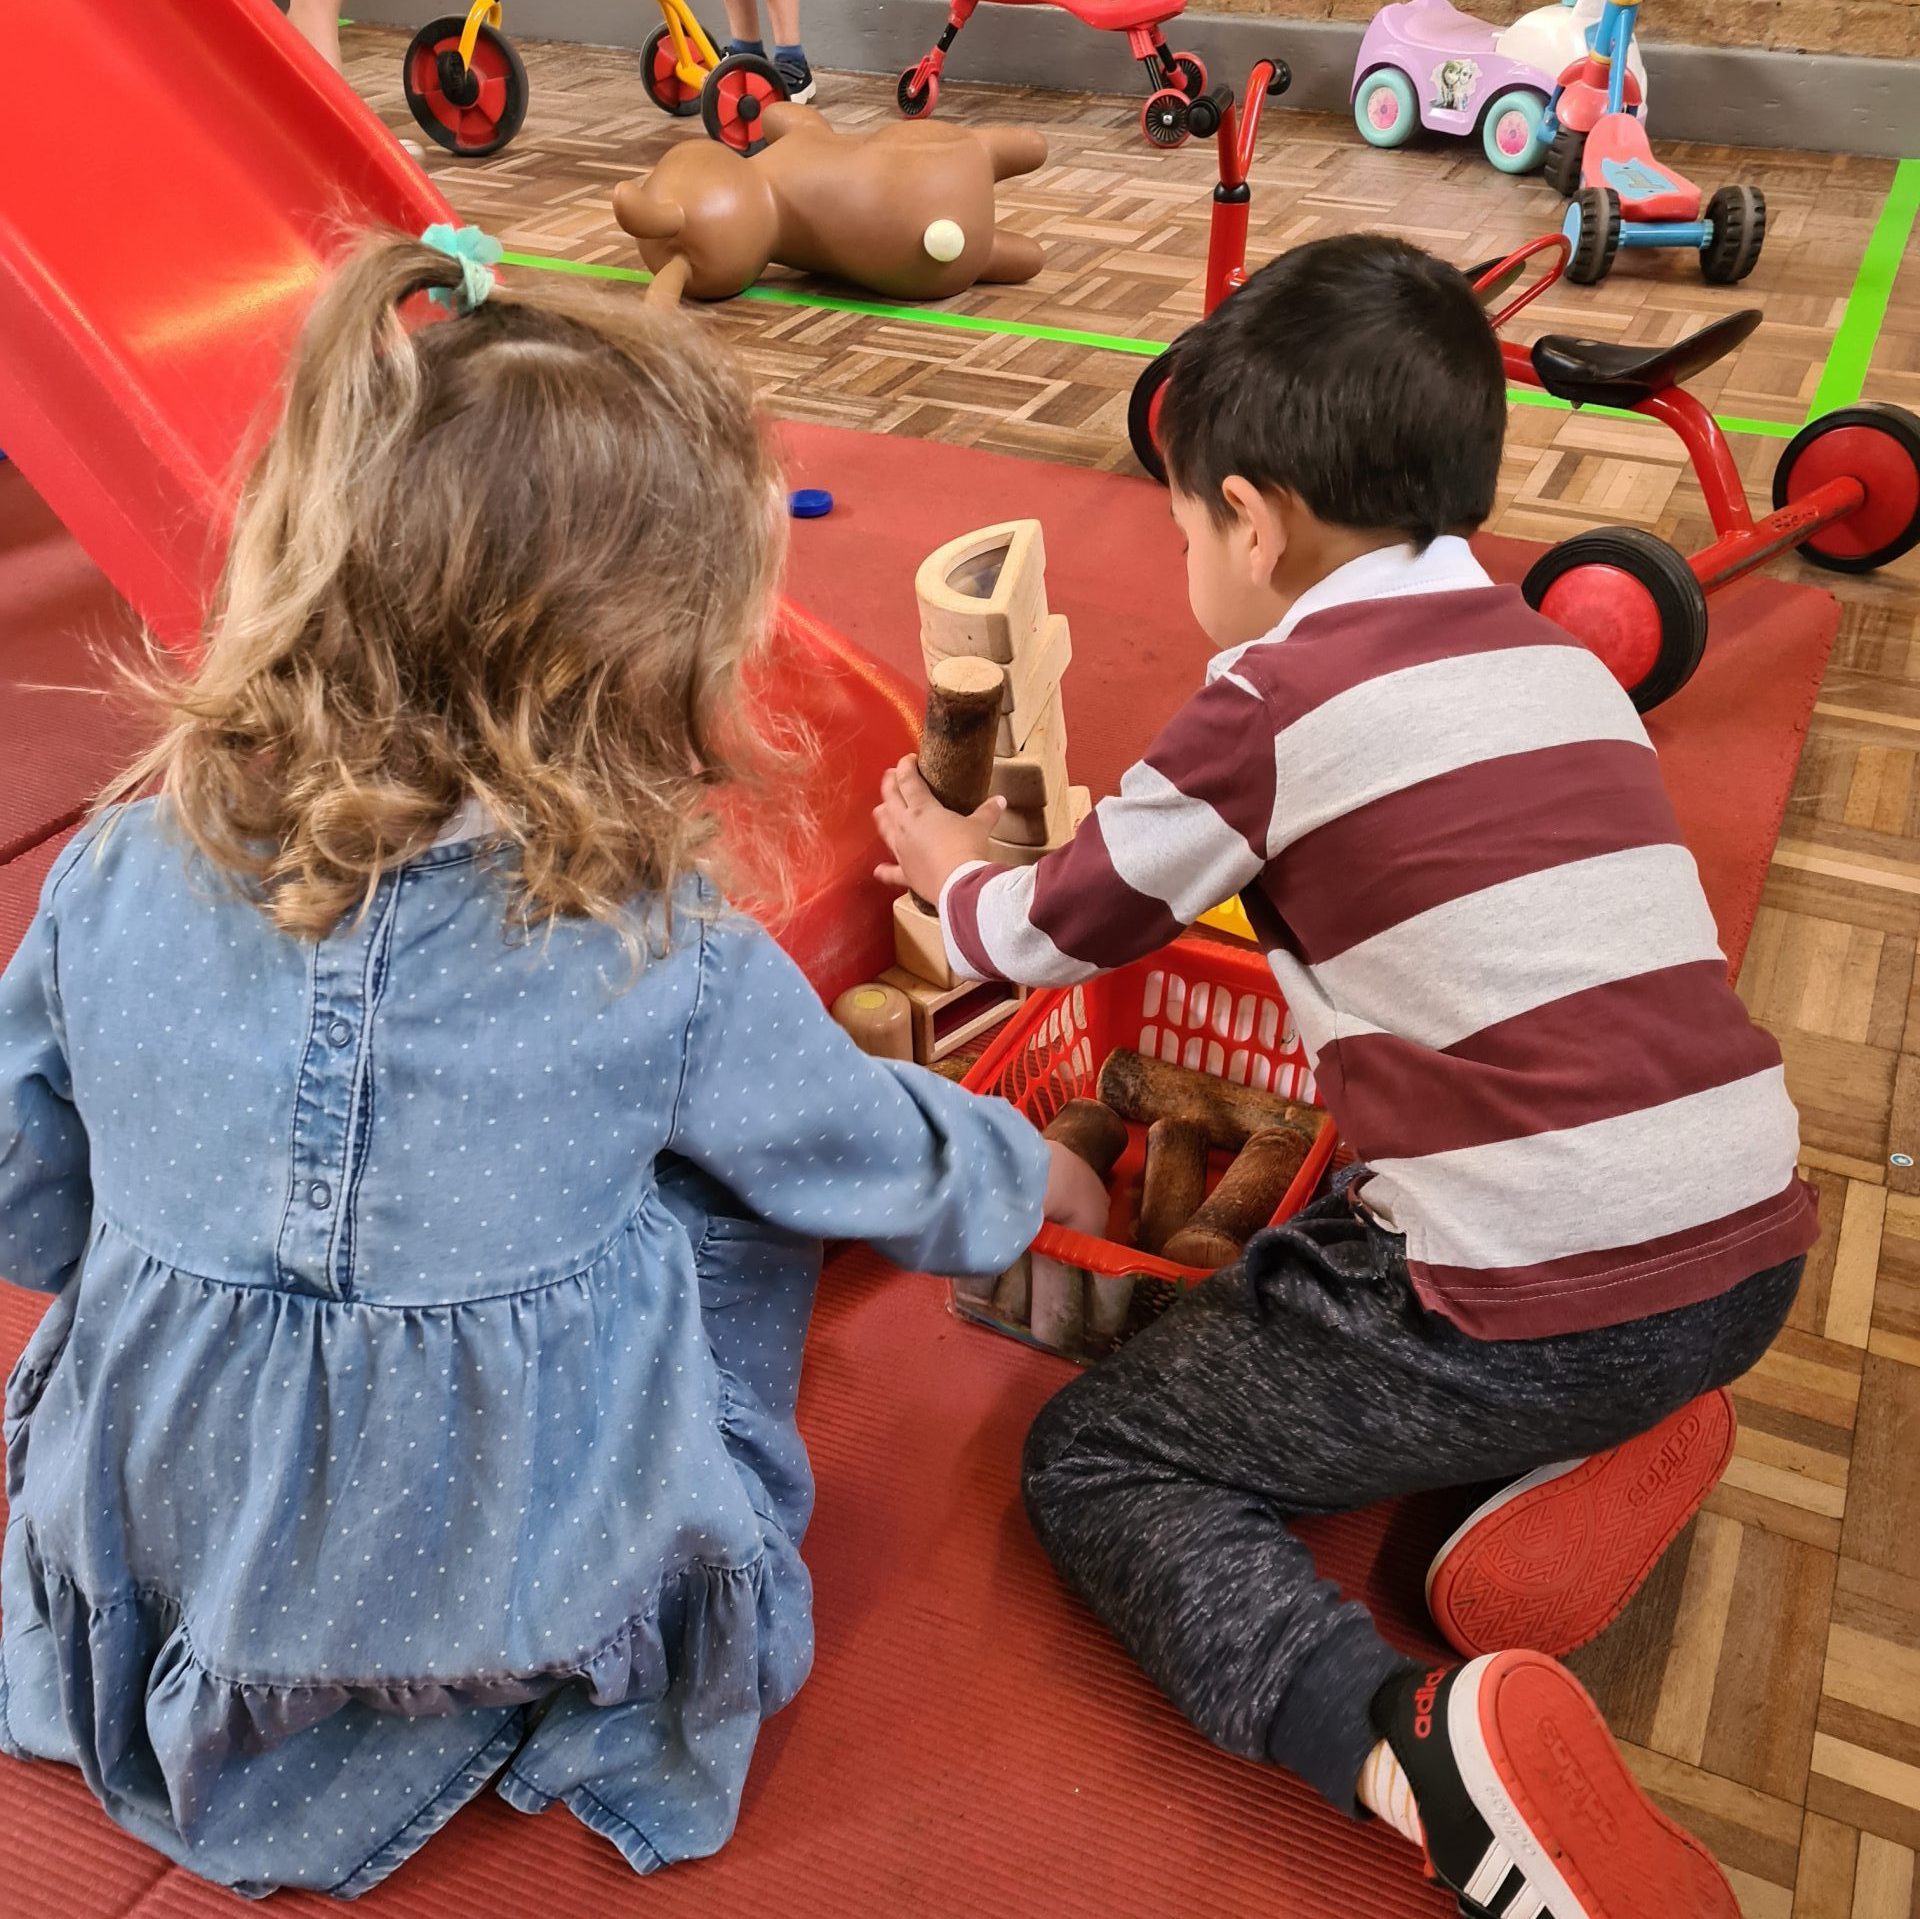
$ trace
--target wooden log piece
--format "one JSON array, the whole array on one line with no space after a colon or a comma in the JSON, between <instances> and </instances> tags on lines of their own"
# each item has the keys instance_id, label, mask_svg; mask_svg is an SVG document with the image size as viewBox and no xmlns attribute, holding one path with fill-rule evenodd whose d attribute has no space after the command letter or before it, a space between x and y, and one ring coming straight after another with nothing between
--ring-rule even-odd
<instances>
[{"instance_id":1,"label":"wooden log piece","mask_svg":"<svg viewBox=\"0 0 1920 1919\"><path fill-rule=\"evenodd\" d=\"M1136 1231L1136 1243L1141 1250L1156 1255L1187 1223L1204 1200L1210 1146L1205 1130L1188 1119L1164 1119L1154 1122L1148 1129L1140 1211Z\"/></svg>"},{"instance_id":2,"label":"wooden log piece","mask_svg":"<svg viewBox=\"0 0 1920 1919\"><path fill-rule=\"evenodd\" d=\"M831 1016L846 1030L862 1052L877 1058L908 1060L913 1058L914 1042L911 1001L899 988L880 982L871 982L848 989L834 1003Z\"/></svg>"},{"instance_id":3,"label":"wooden log piece","mask_svg":"<svg viewBox=\"0 0 1920 1919\"><path fill-rule=\"evenodd\" d=\"M1143 1125L1170 1118L1188 1120L1204 1128L1211 1145L1237 1150L1259 1131L1288 1125L1302 1129L1310 1143L1323 1117L1317 1109L1289 1102L1274 1095L1169 1062L1152 1059L1127 1049L1117 1049L1105 1060L1098 1080L1098 1097L1124 1119Z\"/></svg>"},{"instance_id":4,"label":"wooden log piece","mask_svg":"<svg viewBox=\"0 0 1920 1919\"><path fill-rule=\"evenodd\" d=\"M1036 1341L1056 1351L1072 1353L1080 1348L1084 1336L1087 1275L1084 1270L1035 1252L1030 1258L1031 1284L1029 1330Z\"/></svg>"},{"instance_id":5,"label":"wooden log piece","mask_svg":"<svg viewBox=\"0 0 1920 1919\"><path fill-rule=\"evenodd\" d=\"M936 663L930 674L925 723L918 756L921 775L942 805L960 814L970 814L986 800L992 783L995 742L1005 683L1004 670L989 660L963 656Z\"/></svg>"},{"instance_id":6,"label":"wooden log piece","mask_svg":"<svg viewBox=\"0 0 1920 1919\"><path fill-rule=\"evenodd\" d=\"M1088 1278L1085 1320L1085 1344L1090 1351L1104 1351L1110 1348L1124 1330L1129 1316L1137 1274L1106 1275L1089 1273Z\"/></svg>"},{"instance_id":7,"label":"wooden log piece","mask_svg":"<svg viewBox=\"0 0 1920 1919\"><path fill-rule=\"evenodd\" d=\"M1185 1226L1166 1243L1162 1255L1173 1262L1214 1271L1237 1260L1247 1241L1269 1222L1307 1156L1312 1139L1297 1127L1287 1126L1257 1132L1240 1151L1223 1179Z\"/></svg>"},{"instance_id":8,"label":"wooden log piece","mask_svg":"<svg viewBox=\"0 0 1920 1919\"><path fill-rule=\"evenodd\" d=\"M1070 1101L1044 1130L1044 1137L1058 1144L1088 1164L1104 1183L1127 1146L1128 1135L1125 1123L1112 1110L1097 1100L1078 1098Z\"/></svg>"},{"instance_id":9,"label":"wooden log piece","mask_svg":"<svg viewBox=\"0 0 1920 1919\"><path fill-rule=\"evenodd\" d=\"M1030 1313L1031 1281L1031 1255L1025 1252L1000 1276L992 1292L992 1309L1003 1318L1018 1324L1026 1324Z\"/></svg>"},{"instance_id":10,"label":"wooden log piece","mask_svg":"<svg viewBox=\"0 0 1920 1919\"><path fill-rule=\"evenodd\" d=\"M925 719L918 754L918 770L937 800L950 811L969 815L985 801L990 791L1006 678L1003 668L986 659L962 656L937 662L930 671ZM933 912L933 903L915 893L912 900L925 911Z\"/></svg>"}]
</instances>

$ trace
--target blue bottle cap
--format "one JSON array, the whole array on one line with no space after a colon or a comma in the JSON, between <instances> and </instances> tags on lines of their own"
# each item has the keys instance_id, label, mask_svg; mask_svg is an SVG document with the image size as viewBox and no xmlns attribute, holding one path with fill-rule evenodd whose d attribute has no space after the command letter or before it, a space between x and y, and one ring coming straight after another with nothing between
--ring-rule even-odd
<instances>
[{"instance_id":1,"label":"blue bottle cap","mask_svg":"<svg viewBox=\"0 0 1920 1919\"><path fill-rule=\"evenodd\" d=\"M791 493L789 504L792 517L804 519L823 517L833 510L834 502L832 494L825 489L798 489Z\"/></svg>"}]
</instances>

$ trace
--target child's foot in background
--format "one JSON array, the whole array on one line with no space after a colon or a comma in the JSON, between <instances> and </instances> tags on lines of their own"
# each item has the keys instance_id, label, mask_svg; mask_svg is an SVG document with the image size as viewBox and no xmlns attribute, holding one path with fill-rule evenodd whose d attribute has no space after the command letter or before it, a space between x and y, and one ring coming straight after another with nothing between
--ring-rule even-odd
<instances>
[{"instance_id":1,"label":"child's foot in background","mask_svg":"<svg viewBox=\"0 0 1920 1919\"><path fill-rule=\"evenodd\" d=\"M776 46L774 50L774 62L787 88L788 96L794 102L803 104L812 100L816 92L816 83L803 48L796 46Z\"/></svg>"},{"instance_id":2,"label":"child's foot in background","mask_svg":"<svg viewBox=\"0 0 1920 1919\"><path fill-rule=\"evenodd\" d=\"M1401 1803L1408 1787L1418 1816L1410 1822L1381 1803L1382 1815L1403 1832L1417 1824L1433 1877L1459 1897L1463 1911L1520 1919L1741 1919L1734 1892L1707 1850L1653 1806L1628 1771L1598 1710L1571 1673L1537 1652L1502 1652L1456 1668L1413 1669L1390 1680L1373 1702L1372 1717L1390 1753L1384 1764ZM1369 1777L1381 1770L1371 1758L1362 1776L1364 1800Z\"/></svg>"},{"instance_id":3,"label":"child's foot in background","mask_svg":"<svg viewBox=\"0 0 1920 1919\"><path fill-rule=\"evenodd\" d=\"M1559 1657L1592 1639L1620 1613L1718 1481L1732 1454L1737 1422L1729 1394L1716 1390L1690 1403L1645 1434L1605 1453L1530 1473L1476 1508L1441 1548L1427 1574L1427 1603L1435 1623L1452 1647L1469 1656L1509 1647L1527 1647Z\"/></svg>"}]
</instances>

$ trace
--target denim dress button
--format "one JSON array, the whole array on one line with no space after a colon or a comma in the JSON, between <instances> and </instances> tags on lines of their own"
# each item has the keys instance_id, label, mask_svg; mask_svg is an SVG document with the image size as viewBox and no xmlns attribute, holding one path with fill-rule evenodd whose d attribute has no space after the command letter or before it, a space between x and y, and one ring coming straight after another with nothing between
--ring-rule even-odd
<instances>
[{"instance_id":1,"label":"denim dress button","mask_svg":"<svg viewBox=\"0 0 1920 1919\"><path fill-rule=\"evenodd\" d=\"M331 1201L331 1189L325 1181L316 1181L311 1184L308 1197L312 1206L317 1209L325 1208Z\"/></svg>"},{"instance_id":2,"label":"denim dress button","mask_svg":"<svg viewBox=\"0 0 1920 1919\"><path fill-rule=\"evenodd\" d=\"M327 1036L331 1044L337 1048L345 1047L353 1037L352 1027L343 1019L335 1018L329 1026Z\"/></svg>"}]
</instances>

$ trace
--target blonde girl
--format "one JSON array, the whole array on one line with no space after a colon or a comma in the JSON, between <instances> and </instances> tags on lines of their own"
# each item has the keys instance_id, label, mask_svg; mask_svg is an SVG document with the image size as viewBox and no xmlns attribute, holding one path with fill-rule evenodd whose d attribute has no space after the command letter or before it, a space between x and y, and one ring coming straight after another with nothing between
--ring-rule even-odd
<instances>
[{"instance_id":1,"label":"blonde girl","mask_svg":"<svg viewBox=\"0 0 1920 1919\"><path fill-rule=\"evenodd\" d=\"M523 1811L561 1801L642 1871L718 1848L730 1834L759 1723L799 1689L813 1644L802 1539L812 1487L793 1406L822 1238L867 1238L906 1264L964 1273L1008 1263L1048 1211L1085 1224L1095 1198L1011 1110L854 1051L780 949L716 890L713 801L764 767L740 677L766 636L781 548L777 478L743 378L678 314L498 289L477 261L394 236L367 241L319 297L295 360L283 418L246 488L201 665L169 690L162 736L51 872L37 919L0 983L0 1273L53 1299L9 1386L0 1748L78 1767L110 1815L173 1860L245 1893L293 1885L352 1896L379 1882L488 1782Z\"/></svg>"}]
</instances>

